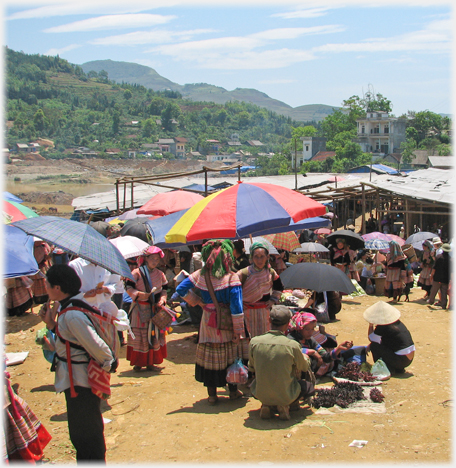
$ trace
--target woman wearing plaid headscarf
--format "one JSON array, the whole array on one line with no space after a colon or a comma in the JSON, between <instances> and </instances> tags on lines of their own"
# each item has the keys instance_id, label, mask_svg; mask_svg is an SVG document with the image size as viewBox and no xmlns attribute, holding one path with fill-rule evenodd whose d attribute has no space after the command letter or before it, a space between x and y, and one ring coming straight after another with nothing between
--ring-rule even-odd
<instances>
[{"instance_id":1,"label":"woman wearing plaid headscarf","mask_svg":"<svg viewBox=\"0 0 456 468\"><path fill-rule=\"evenodd\" d=\"M384 295L387 297L393 297L393 301L397 301L403 292L404 284L401 275L401 271L406 269L405 262L406 256L403 252L399 244L395 241L390 241L390 251L387 255L386 260L386 276L384 290Z\"/></svg>"},{"instance_id":2,"label":"woman wearing plaid headscarf","mask_svg":"<svg viewBox=\"0 0 456 468\"><path fill-rule=\"evenodd\" d=\"M218 402L217 387L225 387L227 368L238 358L248 359L248 347L245 339L244 328L244 317L242 305L242 287L238 277L231 269L234 260L232 242L228 240L210 240L203 245L202 252L203 268L194 272L177 286L176 291L186 302L192 306L200 305L203 310L196 353L195 377L197 381L202 382L208 391L208 402L211 406ZM217 303L229 305L234 330L221 330L217 328L217 312L206 282L206 272L208 272ZM229 399L235 399L243 396L235 384L228 384L229 390ZM200 295L195 294L192 289L199 289Z\"/></svg>"}]
</instances>

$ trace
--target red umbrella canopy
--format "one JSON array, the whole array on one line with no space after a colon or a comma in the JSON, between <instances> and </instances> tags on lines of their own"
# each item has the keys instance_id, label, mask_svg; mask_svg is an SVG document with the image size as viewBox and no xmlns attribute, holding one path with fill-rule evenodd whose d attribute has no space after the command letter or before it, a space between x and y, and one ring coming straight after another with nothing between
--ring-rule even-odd
<instances>
[{"instance_id":1,"label":"red umbrella canopy","mask_svg":"<svg viewBox=\"0 0 456 468\"><path fill-rule=\"evenodd\" d=\"M183 243L211 238L227 238L232 239L241 238L269 229L288 226L292 220L296 222L307 218L321 216L326 212L325 206L302 194L287 188L272 184L238 182L237 184L210 195L191 207L171 228L165 238L167 243L179 242Z\"/></svg>"},{"instance_id":2,"label":"red umbrella canopy","mask_svg":"<svg viewBox=\"0 0 456 468\"><path fill-rule=\"evenodd\" d=\"M199 201L203 200L204 197L195 193L182 190L172 191L158 194L153 197L137 211L138 216L142 214L149 215L158 215L163 216L189 208L196 204Z\"/></svg>"},{"instance_id":3,"label":"red umbrella canopy","mask_svg":"<svg viewBox=\"0 0 456 468\"><path fill-rule=\"evenodd\" d=\"M346 180L342 177L338 176L332 176L327 179L330 182L335 182L344 181Z\"/></svg>"}]
</instances>

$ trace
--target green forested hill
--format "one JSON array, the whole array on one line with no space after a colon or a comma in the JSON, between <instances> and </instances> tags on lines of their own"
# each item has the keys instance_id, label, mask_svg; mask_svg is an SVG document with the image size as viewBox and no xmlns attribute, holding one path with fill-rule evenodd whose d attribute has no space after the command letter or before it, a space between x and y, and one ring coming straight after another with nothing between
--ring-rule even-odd
<instances>
[{"instance_id":1,"label":"green forested hill","mask_svg":"<svg viewBox=\"0 0 456 468\"><path fill-rule=\"evenodd\" d=\"M139 149L146 143L156 143L159 138L185 137L188 141L186 148L202 152L209 149L207 139L220 140L223 151L232 152L232 148L227 143L235 133L243 145L235 149L245 149L254 154L261 152L279 152L290 140L293 127L302 125L288 117L244 101L243 97L247 95L259 103L266 99L279 104L256 90L234 90L235 95L222 104L206 102L204 97L212 94L215 88L208 85L189 85L173 88L168 81L149 68L136 65L130 71L155 80L156 86L163 90L154 90L140 84L126 84L129 72L124 74L123 84L111 81L106 70L84 72L81 66L72 64L58 57L25 54L6 48L6 81L7 103L6 115L7 125L6 142L11 147L18 142L29 142L39 137L54 140L56 147L53 157L62 157L66 148L84 146L102 153L106 148ZM184 95L190 88L199 99L195 100L186 99ZM248 140L260 140L265 146L253 147L247 145ZM117 66L118 62L113 62L111 66Z\"/></svg>"},{"instance_id":2,"label":"green forested hill","mask_svg":"<svg viewBox=\"0 0 456 468\"><path fill-rule=\"evenodd\" d=\"M219 104L224 104L230 101L241 101L251 103L301 122L322 120L333 111L333 107L321 104L304 105L294 108L263 93L255 89L237 88L232 91L206 83L190 84L181 85L168 80L160 75L152 68L134 63L108 60L100 60L83 63L81 66L86 74L93 70L98 73L103 70L107 72L110 79L118 83L138 84L157 91L168 89L180 92L184 98L196 101L213 102Z\"/></svg>"}]
</instances>

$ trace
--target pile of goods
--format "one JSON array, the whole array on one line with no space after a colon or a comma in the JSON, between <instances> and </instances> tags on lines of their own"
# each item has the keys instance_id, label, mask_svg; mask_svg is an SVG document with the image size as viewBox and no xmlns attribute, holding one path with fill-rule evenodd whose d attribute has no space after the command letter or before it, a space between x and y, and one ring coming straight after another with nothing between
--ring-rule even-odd
<instances>
[{"instance_id":1,"label":"pile of goods","mask_svg":"<svg viewBox=\"0 0 456 468\"><path fill-rule=\"evenodd\" d=\"M335 375L336 378L340 378L355 382L373 382L378 379L368 370L367 371L367 366L363 369L362 365L354 361L348 363L338 371Z\"/></svg>"},{"instance_id":2,"label":"pile of goods","mask_svg":"<svg viewBox=\"0 0 456 468\"><path fill-rule=\"evenodd\" d=\"M316 408L324 407L327 408L337 405L342 408L346 408L351 404L361 400L366 400L366 398L362 387L352 382L340 382L335 384L332 388L325 388L317 389L317 394L312 401L312 405ZM380 390L375 388L370 391L370 399L376 403L380 403L383 401L384 397Z\"/></svg>"}]
</instances>

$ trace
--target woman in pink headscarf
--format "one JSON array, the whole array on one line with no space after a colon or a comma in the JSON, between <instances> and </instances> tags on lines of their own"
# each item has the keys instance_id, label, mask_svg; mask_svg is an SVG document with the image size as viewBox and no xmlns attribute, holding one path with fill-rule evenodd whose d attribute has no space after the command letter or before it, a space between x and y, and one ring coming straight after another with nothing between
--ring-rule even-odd
<instances>
[{"instance_id":1,"label":"woman in pink headscarf","mask_svg":"<svg viewBox=\"0 0 456 468\"><path fill-rule=\"evenodd\" d=\"M315 336L316 334L317 320L313 314L307 311L302 311L296 313L289 322L289 326L286 333L288 335L300 344L302 348L302 352L308 356L311 360L311 370L318 376L322 376L329 372L334 368L335 362L340 356L341 352L349 350L353 347L353 341L348 341L338 344L332 339L333 344L328 352L326 348L328 344L324 347L320 345Z\"/></svg>"},{"instance_id":2,"label":"woman in pink headscarf","mask_svg":"<svg viewBox=\"0 0 456 468\"><path fill-rule=\"evenodd\" d=\"M155 306L165 306L167 297L167 286L168 282L163 272L157 268L164 255L163 251L155 246L149 246L137 260L138 267L131 272L136 281L126 280L126 291L133 301L130 310L130 323L134 338L129 335L127 345L127 358L135 371L140 371L143 366L148 370L155 370L154 364L161 364L167 355L165 332L159 329L150 321ZM150 292L153 288L157 288L154 292Z\"/></svg>"}]
</instances>

